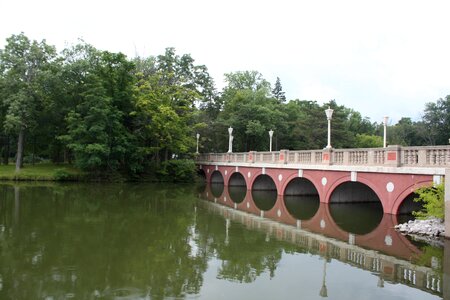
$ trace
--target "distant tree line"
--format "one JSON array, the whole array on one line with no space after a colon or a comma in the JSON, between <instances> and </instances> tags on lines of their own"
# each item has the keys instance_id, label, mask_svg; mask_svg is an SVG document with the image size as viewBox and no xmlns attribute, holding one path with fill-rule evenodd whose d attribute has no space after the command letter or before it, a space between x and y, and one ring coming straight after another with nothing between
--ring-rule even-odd
<instances>
[{"instance_id":1,"label":"distant tree line","mask_svg":"<svg viewBox=\"0 0 450 300\"><path fill-rule=\"evenodd\" d=\"M268 130L274 130L273 149L318 149L326 146L327 126L324 111L329 106L334 109L332 125L332 142L334 148L378 147L382 145L383 125L363 116L357 111L338 104L333 100L321 105L314 101L296 99L287 101L279 77L273 87L258 71L241 71L225 74L226 85L221 92L217 90L206 66L197 64L189 54L178 55L174 48L167 48L165 53L157 56L128 58L123 54L99 50L83 41L58 53L53 45L31 40L22 33L8 38L4 49L0 49L0 151L3 165L15 160L17 171L25 164L48 160L57 163L73 163L85 171L95 174L118 173L130 178L158 172L170 176L169 166L177 169L175 161L193 157L196 145L196 133L200 133L200 152L225 152L228 148L228 127L234 127L233 151L268 151ZM450 95L435 102L427 103L421 121L415 121L405 117L396 124L389 126L388 144L413 145L448 144L450 128ZM187 168L193 167L184 161L181 165Z\"/></svg>"}]
</instances>

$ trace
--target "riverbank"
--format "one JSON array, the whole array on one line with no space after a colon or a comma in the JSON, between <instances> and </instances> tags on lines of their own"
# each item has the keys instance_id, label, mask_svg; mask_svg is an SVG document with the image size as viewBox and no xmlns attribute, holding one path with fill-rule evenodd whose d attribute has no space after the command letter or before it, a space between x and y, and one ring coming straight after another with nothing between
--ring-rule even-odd
<instances>
[{"instance_id":1,"label":"riverbank","mask_svg":"<svg viewBox=\"0 0 450 300\"><path fill-rule=\"evenodd\" d=\"M395 226L395 229L405 234L421 236L438 237L443 236L445 232L445 225L442 219L432 217L427 219L422 220L418 219L409 221L405 223L401 224Z\"/></svg>"},{"instance_id":2,"label":"riverbank","mask_svg":"<svg viewBox=\"0 0 450 300\"><path fill-rule=\"evenodd\" d=\"M33 165L27 165L23 167L20 171L16 172L15 165L11 164L7 165L0 165L0 180L23 181L81 181L86 179L86 174L80 170L71 165L67 164L40 163Z\"/></svg>"}]
</instances>

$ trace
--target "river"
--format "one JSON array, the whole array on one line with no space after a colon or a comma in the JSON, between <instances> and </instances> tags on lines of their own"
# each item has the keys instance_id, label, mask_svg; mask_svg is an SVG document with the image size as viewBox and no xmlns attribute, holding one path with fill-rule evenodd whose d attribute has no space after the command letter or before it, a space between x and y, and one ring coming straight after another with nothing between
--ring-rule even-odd
<instances>
[{"instance_id":1,"label":"river","mask_svg":"<svg viewBox=\"0 0 450 300\"><path fill-rule=\"evenodd\" d=\"M225 187L139 183L135 184L103 184L5 183L0 186L0 299L268 299L399 299L442 299L448 297L448 283L444 284L444 273L449 273L443 259L449 248L415 241L399 234L391 227L398 222L396 217L383 214L376 205L323 205L311 199L280 198L269 193L252 194L240 189L229 190Z\"/></svg>"}]
</instances>

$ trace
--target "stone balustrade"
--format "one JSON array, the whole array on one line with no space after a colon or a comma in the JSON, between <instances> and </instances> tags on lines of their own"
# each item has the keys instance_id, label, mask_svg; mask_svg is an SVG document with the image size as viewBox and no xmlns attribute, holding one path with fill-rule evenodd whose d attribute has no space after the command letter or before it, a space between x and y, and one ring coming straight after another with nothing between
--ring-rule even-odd
<instances>
[{"instance_id":1,"label":"stone balustrade","mask_svg":"<svg viewBox=\"0 0 450 300\"><path fill-rule=\"evenodd\" d=\"M384 148L339 149L307 150L283 150L271 152L259 152L253 151L242 153L205 153L197 155L197 161L202 162L227 162L250 163L287 164L321 165L366 166L384 166L407 167L450 167L450 146L445 145L443 146L427 146L413 147L391 146Z\"/></svg>"}]
</instances>

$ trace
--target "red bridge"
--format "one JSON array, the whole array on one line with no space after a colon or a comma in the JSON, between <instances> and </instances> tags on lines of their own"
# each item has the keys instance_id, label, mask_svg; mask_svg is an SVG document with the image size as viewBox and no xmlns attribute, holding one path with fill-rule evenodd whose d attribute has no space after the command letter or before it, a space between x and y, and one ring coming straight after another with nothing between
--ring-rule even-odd
<instances>
[{"instance_id":1,"label":"red bridge","mask_svg":"<svg viewBox=\"0 0 450 300\"><path fill-rule=\"evenodd\" d=\"M223 153L219 154L200 154L196 161L207 182L214 183L222 183L226 186L245 186L247 190L256 191L264 190L276 192L278 196L291 195L318 195L320 202L325 203L358 202L381 202L384 213L396 215L411 210L414 204L412 200L414 191L420 187L443 182L447 177L446 188L449 184L450 176L445 176L450 169L450 146L424 147L409 147L391 146L386 148L356 149L332 149L297 151L283 150L276 152ZM446 217L446 234L450 235L450 217ZM446 189L446 204L449 204L450 187ZM446 215L450 216L450 205L447 205ZM278 200L276 205L285 205Z\"/></svg>"}]
</instances>

